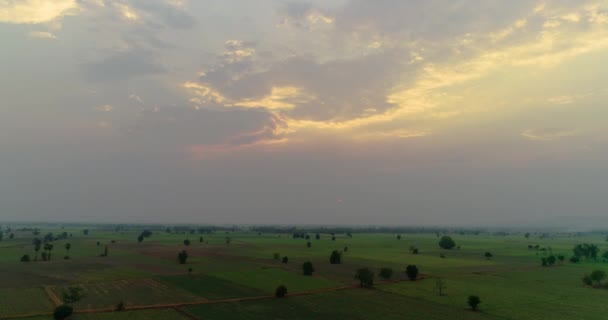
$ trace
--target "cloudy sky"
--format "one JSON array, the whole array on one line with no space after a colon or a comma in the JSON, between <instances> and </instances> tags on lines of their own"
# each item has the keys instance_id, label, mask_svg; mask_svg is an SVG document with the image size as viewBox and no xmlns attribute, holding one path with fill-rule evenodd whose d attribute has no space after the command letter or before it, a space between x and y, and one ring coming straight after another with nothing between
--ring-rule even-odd
<instances>
[{"instance_id":1,"label":"cloudy sky","mask_svg":"<svg viewBox=\"0 0 608 320\"><path fill-rule=\"evenodd\" d=\"M607 0L411 0L121 0L0 0L0 217L4 220L27 220L128 222L414 224L455 225L544 222L566 217L599 217L608 211L608 9Z\"/></svg>"}]
</instances>

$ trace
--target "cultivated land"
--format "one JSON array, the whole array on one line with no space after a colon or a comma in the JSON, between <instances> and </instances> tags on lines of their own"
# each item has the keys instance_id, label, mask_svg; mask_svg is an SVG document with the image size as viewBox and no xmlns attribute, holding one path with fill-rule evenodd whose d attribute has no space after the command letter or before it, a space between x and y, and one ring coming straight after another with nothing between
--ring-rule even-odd
<instances>
[{"instance_id":1,"label":"cultivated land","mask_svg":"<svg viewBox=\"0 0 608 320\"><path fill-rule=\"evenodd\" d=\"M12 225L9 232L5 223L3 239L0 243L0 319L52 319L53 308L62 303L62 294L70 287L82 288L85 295L80 301L72 303L75 312L72 319L375 319L606 319L608 291L584 285L580 278L594 270L608 271L608 264L600 257L608 248L605 234L531 233L527 239L522 232L496 233L484 232L448 232L458 247L448 250L438 247L439 237L435 232L363 233L352 230L352 236L336 232L334 241L329 233L320 233L320 239L315 239L316 231L297 230L309 235L311 239L293 238L293 230L281 232L259 232L247 229L202 231L176 228L131 226L126 227L30 225ZM42 261L40 249L36 262L33 238L43 239L51 231L55 237L67 232L67 238L52 241L51 261ZM581 243L594 243L601 249L597 260L583 258L578 264L569 262L574 246ZM362 289L354 278L356 271L366 266L376 273L374 289ZM566 257L565 262L545 267L541 266L541 258L560 254ZM409 281L404 271L407 265L416 265L420 272L416 281ZM476 313L467 307L468 295L478 295L482 301ZM396 271L389 282L379 278L378 271L386 267ZM342 264L329 264L329 255L334 250L342 251ZM313 276L302 276L302 263L311 261L315 269ZM281 299L273 297L278 284L287 286L288 295ZM445 295L439 296L436 286L438 278L445 281ZM185 249L189 256L185 264L178 263L177 254ZM144 229L150 229L152 234L139 243L138 238ZM23 254L29 254L31 262L19 262ZM121 301L126 310L114 311ZM484 252L491 252L492 258L484 258ZM66 242L72 244L68 252L65 247ZM32 228L37 228L40 234L34 235ZM281 261L284 256L288 257L287 264ZM191 245L183 244L187 238ZM411 253L415 247L419 254Z\"/></svg>"}]
</instances>

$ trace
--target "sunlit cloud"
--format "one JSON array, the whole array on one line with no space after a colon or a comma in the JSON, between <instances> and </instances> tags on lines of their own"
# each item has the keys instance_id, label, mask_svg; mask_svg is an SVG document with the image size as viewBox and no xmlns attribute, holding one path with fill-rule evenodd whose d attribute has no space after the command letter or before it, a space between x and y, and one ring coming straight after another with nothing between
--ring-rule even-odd
<instances>
[{"instance_id":1,"label":"sunlit cloud","mask_svg":"<svg viewBox=\"0 0 608 320\"><path fill-rule=\"evenodd\" d=\"M29 33L30 37L46 39L57 39L57 38L53 33L44 31L34 31Z\"/></svg>"},{"instance_id":2,"label":"sunlit cloud","mask_svg":"<svg viewBox=\"0 0 608 320\"><path fill-rule=\"evenodd\" d=\"M66 15L75 13L78 8L78 2L74 0L4 0L0 2L0 22L6 23L23 24L34 24L47 23Z\"/></svg>"},{"instance_id":3,"label":"sunlit cloud","mask_svg":"<svg viewBox=\"0 0 608 320\"><path fill-rule=\"evenodd\" d=\"M564 130L546 129L540 130L542 129L529 129L522 132L521 136L529 140L543 142L548 142L560 139L561 138L570 137L576 135L578 131L572 130Z\"/></svg>"}]
</instances>

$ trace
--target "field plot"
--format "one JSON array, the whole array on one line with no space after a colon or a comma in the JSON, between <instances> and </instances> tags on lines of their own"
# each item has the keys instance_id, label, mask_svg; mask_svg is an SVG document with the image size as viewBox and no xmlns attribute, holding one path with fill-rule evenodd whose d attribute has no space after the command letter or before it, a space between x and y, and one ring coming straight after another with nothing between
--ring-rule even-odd
<instances>
[{"instance_id":1,"label":"field plot","mask_svg":"<svg viewBox=\"0 0 608 320\"><path fill-rule=\"evenodd\" d=\"M161 278L163 281L176 287L181 288L195 294L210 300L214 300L238 298L262 296L268 294L267 292L244 286L236 283L212 276L201 275L187 276L182 275L180 276L167 276Z\"/></svg>"},{"instance_id":2,"label":"field plot","mask_svg":"<svg viewBox=\"0 0 608 320\"><path fill-rule=\"evenodd\" d=\"M222 272L212 274L213 276L237 283L249 287L261 290L266 294L273 294L277 286L284 285L292 292L320 289L338 286L339 284L333 281L317 277L309 277L276 268L267 268L267 269L233 272Z\"/></svg>"},{"instance_id":3,"label":"field plot","mask_svg":"<svg viewBox=\"0 0 608 320\"><path fill-rule=\"evenodd\" d=\"M27 289L0 289L0 316L7 316L19 314L32 314L52 311L54 307L53 304L45 292L43 288L29 288Z\"/></svg>"},{"instance_id":4,"label":"field plot","mask_svg":"<svg viewBox=\"0 0 608 320\"><path fill-rule=\"evenodd\" d=\"M190 306L185 309L201 319L210 320L237 319L252 320L260 319L325 320L345 319L354 320L381 319L435 319L439 320L452 319L474 320L493 319L502 319L485 313L473 313L462 308L456 309L430 302L405 297L375 290L364 290L348 290L304 296L289 297L282 299L274 299L255 301Z\"/></svg>"},{"instance_id":5,"label":"field plot","mask_svg":"<svg viewBox=\"0 0 608 320\"><path fill-rule=\"evenodd\" d=\"M89 309L110 308L115 307L118 303L123 302L125 306L162 305L176 303L199 301L203 299L180 289L172 288L160 282L150 279L133 279L131 280L125 280L85 284L81 286L84 290L85 297L80 301L74 304L75 309ZM54 289L61 297L61 292L67 288L59 288L55 287Z\"/></svg>"},{"instance_id":6,"label":"field plot","mask_svg":"<svg viewBox=\"0 0 608 320\"><path fill-rule=\"evenodd\" d=\"M124 311L118 312L109 312L90 314L75 314L68 319L73 320L187 320L189 319L173 309L152 309L150 310ZM52 316L36 316L38 317L24 318L19 318L22 320L50 320Z\"/></svg>"}]
</instances>

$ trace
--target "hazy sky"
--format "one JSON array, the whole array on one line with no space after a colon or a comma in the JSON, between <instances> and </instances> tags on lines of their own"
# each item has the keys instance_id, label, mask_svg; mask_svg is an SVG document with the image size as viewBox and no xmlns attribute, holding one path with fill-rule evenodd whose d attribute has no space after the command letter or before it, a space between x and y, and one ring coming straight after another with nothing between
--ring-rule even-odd
<instances>
[{"instance_id":1,"label":"hazy sky","mask_svg":"<svg viewBox=\"0 0 608 320\"><path fill-rule=\"evenodd\" d=\"M532 0L339 0L297 1L270 0L0 0L0 220L43 220L125 222L419 224L475 224L549 222L558 217L599 216L608 214L608 1Z\"/></svg>"}]
</instances>

